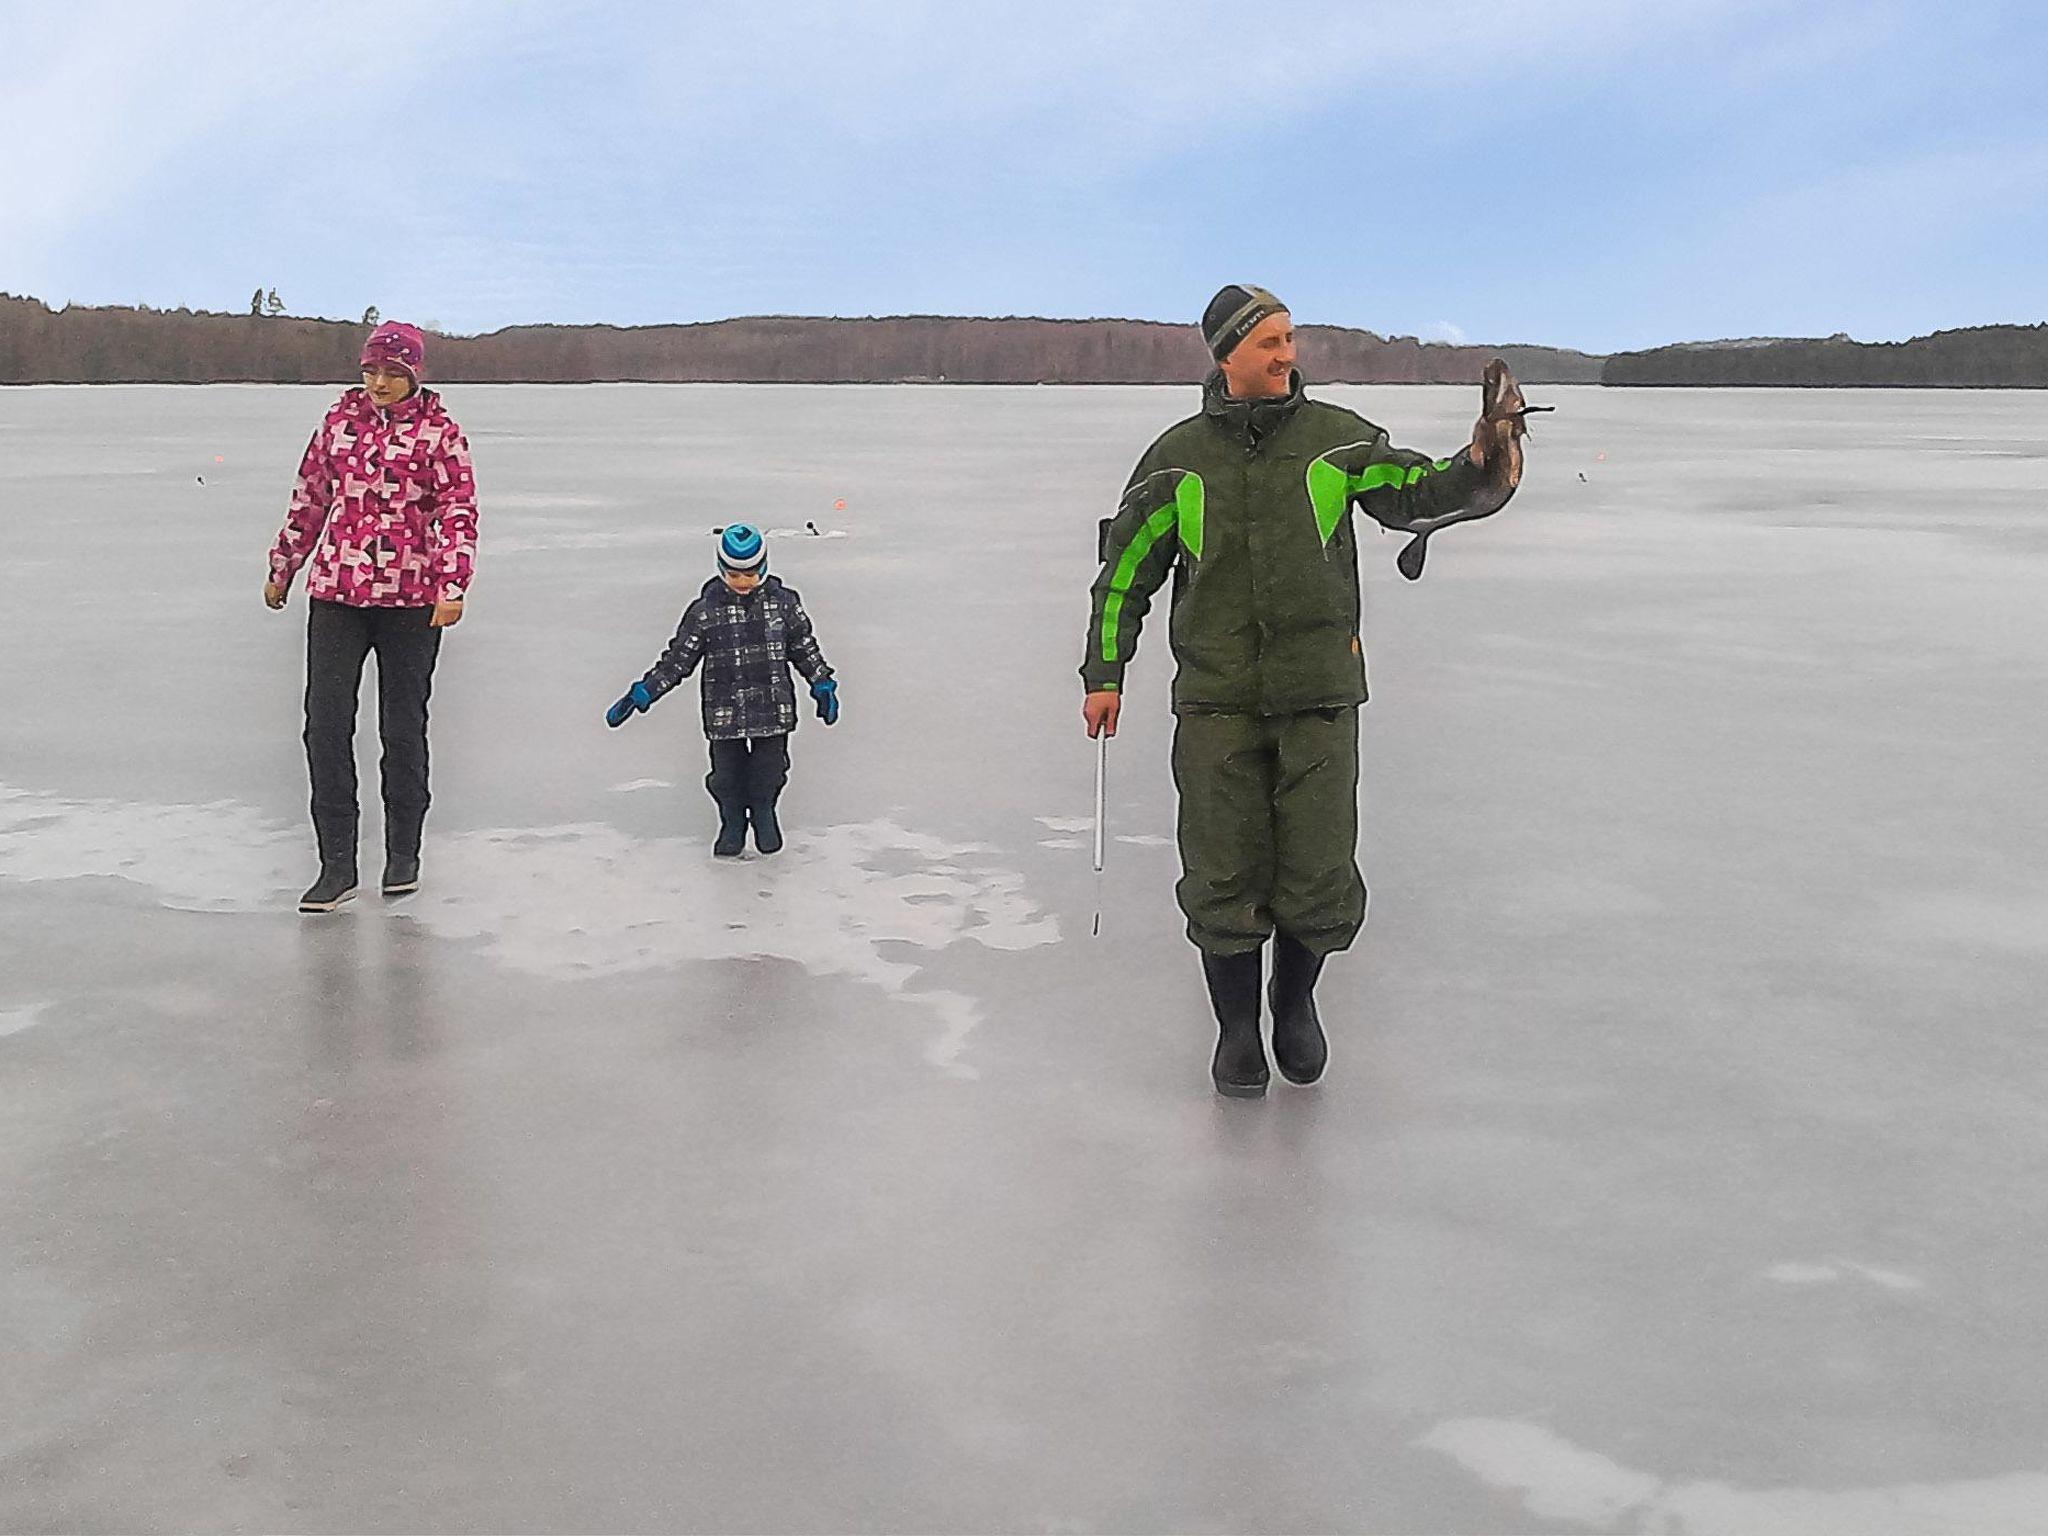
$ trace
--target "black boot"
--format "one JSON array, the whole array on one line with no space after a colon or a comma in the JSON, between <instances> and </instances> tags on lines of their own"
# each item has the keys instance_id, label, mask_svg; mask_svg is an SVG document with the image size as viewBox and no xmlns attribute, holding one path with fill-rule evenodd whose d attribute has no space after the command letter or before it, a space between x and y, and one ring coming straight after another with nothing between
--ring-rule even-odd
<instances>
[{"instance_id":1,"label":"black boot","mask_svg":"<svg viewBox=\"0 0 2048 1536\"><path fill-rule=\"evenodd\" d=\"M387 852L381 883L382 894L387 897L396 897L417 892L420 881L420 862L417 852L411 853Z\"/></svg>"},{"instance_id":2,"label":"black boot","mask_svg":"<svg viewBox=\"0 0 2048 1536\"><path fill-rule=\"evenodd\" d=\"M417 891L420 881L420 853L422 818L408 815L394 816L387 808L386 819L386 858L381 883L382 894L387 897L397 897Z\"/></svg>"},{"instance_id":3,"label":"black boot","mask_svg":"<svg viewBox=\"0 0 2048 1536\"><path fill-rule=\"evenodd\" d=\"M320 861L320 875L299 899L299 910L303 913L331 912L357 894L357 862L358 826L355 819L331 815L323 816L316 807L314 825Z\"/></svg>"},{"instance_id":4,"label":"black boot","mask_svg":"<svg viewBox=\"0 0 2048 1536\"><path fill-rule=\"evenodd\" d=\"M335 862L324 862L319 876L300 898L298 910L303 913L324 913L333 911L357 894L357 872L352 861L346 864Z\"/></svg>"},{"instance_id":5,"label":"black boot","mask_svg":"<svg viewBox=\"0 0 2048 1536\"><path fill-rule=\"evenodd\" d=\"M775 801L771 800L764 803L757 803L750 808L751 817L756 848L762 855L774 854L783 848L783 839L776 813Z\"/></svg>"},{"instance_id":6,"label":"black boot","mask_svg":"<svg viewBox=\"0 0 2048 1536\"><path fill-rule=\"evenodd\" d=\"M744 851L747 827L747 816L745 808L736 802L719 801L720 828L713 846L713 853L719 857L737 857Z\"/></svg>"},{"instance_id":7,"label":"black boot","mask_svg":"<svg viewBox=\"0 0 2048 1536\"><path fill-rule=\"evenodd\" d=\"M1201 952L1205 975L1220 1034L1212 1064L1212 1077L1217 1091L1225 1096L1246 1098L1263 1096L1269 1081L1269 1071L1261 1033L1260 1012L1261 950L1257 949L1229 956Z\"/></svg>"},{"instance_id":8,"label":"black boot","mask_svg":"<svg viewBox=\"0 0 2048 1536\"><path fill-rule=\"evenodd\" d=\"M1300 1085L1315 1083L1322 1075L1328 1062L1328 1047L1312 993L1325 959L1285 933L1276 933L1270 999L1273 1022L1272 1042L1274 1062L1287 1080Z\"/></svg>"}]
</instances>

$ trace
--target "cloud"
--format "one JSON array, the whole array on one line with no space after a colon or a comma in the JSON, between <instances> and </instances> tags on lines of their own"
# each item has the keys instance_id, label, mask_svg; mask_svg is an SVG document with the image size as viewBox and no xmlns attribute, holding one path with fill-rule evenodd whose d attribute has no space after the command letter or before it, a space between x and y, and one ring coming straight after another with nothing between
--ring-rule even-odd
<instances>
[{"instance_id":1,"label":"cloud","mask_svg":"<svg viewBox=\"0 0 2048 1536\"><path fill-rule=\"evenodd\" d=\"M310 129L331 134L372 102L407 103L458 49L515 28L522 12L458 2L424 7L256 7L189 0L136 6L102 3L10 14L0 31L10 62L5 106L10 144L0 161L1 261L24 266L82 226L118 213L177 159L196 150L222 164L266 154L271 145ZM337 188L317 186L300 189L308 198L334 199ZM325 104L339 104L340 124Z\"/></svg>"},{"instance_id":2,"label":"cloud","mask_svg":"<svg viewBox=\"0 0 2048 1536\"><path fill-rule=\"evenodd\" d=\"M1255 27L1231 4L1047 4L993 9L917 0L888 7L754 5L719 9L715 26L693 11L650 19L634 39L635 68L649 124L672 142L721 143L714 131L742 124L752 145L798 138L830 155L914 142L922 156L976 154L993 139L1018 157L1094 175L1225 137L1268 134L1361 93L1392 103L1424 95L1465 107L1495 81L1536 71L1591 72L1652 41L1697 30L1745 7L1726 3L1690 5L1677 16L1616 0L1580 0L1510 9L1482 0L1383 0L1380 4L1298 3L1264 8ZM1406 121L1405 133L1431 127Z\"/></svg>"}]
</instances>

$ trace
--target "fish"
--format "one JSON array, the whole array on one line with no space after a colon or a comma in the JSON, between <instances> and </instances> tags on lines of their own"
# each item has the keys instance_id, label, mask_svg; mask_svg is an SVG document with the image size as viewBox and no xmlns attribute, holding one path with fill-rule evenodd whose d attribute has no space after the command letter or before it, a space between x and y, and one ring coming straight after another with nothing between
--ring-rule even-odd
<instances>
[{"instance_id":1,"label":"fish","mask_svg":"<svg viewBox=\"0 0 2048 1536\"><path fill-rule=\"evenodd\" d=\"M1526 418L1535 413L1554 411L1556 407L1529 405L1506 362L1497 356L1486 364L1482 373L1481 429L1491 425L1496 442L1504 450L1508 442L1518 441L1530 434ZM1490 481L1467 505L1455 511L1411 522L1404 530L1416 535L1397 557L1396 567L1406 579L1415 580L1422 576L1429 536L1443 527L1492 515L1511 499L1519 482L1519 474L1505 485Z\"/></svg>"}]
</instances>

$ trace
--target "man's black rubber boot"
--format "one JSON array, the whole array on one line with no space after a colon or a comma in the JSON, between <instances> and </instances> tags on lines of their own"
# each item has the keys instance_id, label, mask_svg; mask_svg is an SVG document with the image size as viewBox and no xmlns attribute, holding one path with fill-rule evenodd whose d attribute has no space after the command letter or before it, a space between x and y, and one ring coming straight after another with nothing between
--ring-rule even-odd
<instances>
[{"instance_id":1,"label":"man's black rubber boot","mask_svg":"<svg viewBox=\"0 0 2048 1536\"><path fill-rule=\"evenodd\" d=\"M395 897L417 892L420 882L420 861L417 853L388 852L380 886L385 897Z\"/></svg>"},{"instance_id":2,"label":"man's black rubber boot","mask_svg":"<svg viewBox=\"0 0 2048 1536\"><path fill-rule=\"evenodd\" d=\"M742 805L720 802L720 829L713 846L713 853L719 857L737 857L744 852L747 826L746 810Z\"/></svg>"},{"instance_id":3,"label":"man's black rubber boot","mask_svg":"<svg viewBox=\"0 0 2048 1536\"><path fill-rule=\"evenodd\" d=\"M783 839L776 813L775 801L754 804L750 811L756 849L764 855L776 853L783 848Z\"/></svg>"},{"instance_id":4,"label":"man's black rubber boot","mask_svg":"<svg viewBox=\"0 0 2048 1536\"><path fill-rule=\"evenodd\" d=\"M324 913L333 911L357 894L357 874L353 865L329 864L323 866L319 876L300 898L298 910L303 913Z\"/></svg>"},{"instance_id":5,"label":"man's black rubber boot","mask_svg":"<svg viewBox=\"0 0 2048 1536\"><path fill-rule=\"evenodd\" d=\"M1212 1062L1212 1076L1217 1092L1229 1097L1255 1098L1264 1095L1270 1076L1261 1032L1260 1015L1261 949L1254 949L1228 957L1202 951L1205 976L1219 1029L1219 1040Z\"/></svg>"},{"instance_id":6,"label":"man's black rubber boot","mask_svg":"<svg viewBox=\"0 0 2048 1536\"><path fill-rule=\"evenodd\" d=\"M1270 998L1273 1021L1272 1043L1274 1063L1287 1080L1300 1086L1315 1083L1327 1067L1328 1047L1312 993L1325 960L1285 933L1275 933L1274 964Z\"/></svg>"}]
</instances>

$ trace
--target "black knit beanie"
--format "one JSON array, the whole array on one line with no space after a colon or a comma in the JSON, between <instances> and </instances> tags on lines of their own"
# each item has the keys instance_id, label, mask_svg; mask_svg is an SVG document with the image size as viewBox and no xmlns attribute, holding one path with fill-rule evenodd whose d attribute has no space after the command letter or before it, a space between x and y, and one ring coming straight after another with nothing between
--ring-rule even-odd
<instances>
[{"instance_id":1,"label":"black knit beanie","mask_svg":"<svg viewBox=\"0 0 2048 1536\"><path fill-rule=\"evenodd\" d=\"M1232 284L1220 289L1205 309L1201 324L1203 337L1213 357L1220 362L1255 328L1269 315L1285 311L1286 306L1271 292L1262 288Z\"/></svg>"}]
</instances>

